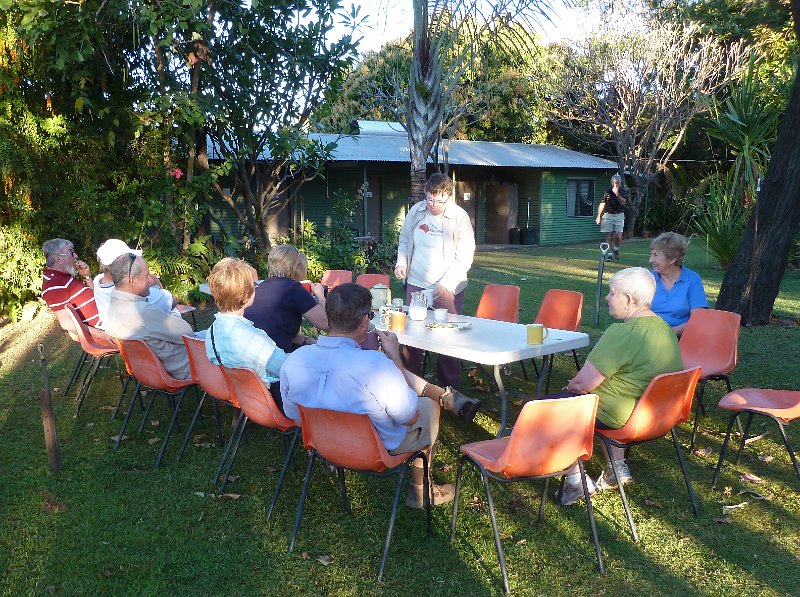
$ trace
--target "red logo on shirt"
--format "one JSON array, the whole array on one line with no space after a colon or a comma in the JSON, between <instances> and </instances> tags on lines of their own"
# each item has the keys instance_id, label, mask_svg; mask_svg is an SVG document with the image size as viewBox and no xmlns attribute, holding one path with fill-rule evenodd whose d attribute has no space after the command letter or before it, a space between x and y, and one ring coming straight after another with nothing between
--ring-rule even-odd
<instances>
[{"instance_id":1,"label":"red logo on shirt","mask_svg":"<svg viewBox=\"0 0 800 597\"><path fill-rule=\"evenodd\" d=\"M429 226L427 224L423 223L419 225L419 227L420 229L427 234L430 230Z\"/></svg>"}]
</instances>

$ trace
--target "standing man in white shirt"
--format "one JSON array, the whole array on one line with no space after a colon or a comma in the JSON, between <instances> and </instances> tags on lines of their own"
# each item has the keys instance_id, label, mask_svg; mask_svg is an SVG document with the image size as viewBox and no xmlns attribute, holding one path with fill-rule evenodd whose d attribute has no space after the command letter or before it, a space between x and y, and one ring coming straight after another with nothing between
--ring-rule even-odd
<instances>
[{"instance_id":1,"label":"standing man in white shirt","mask_svg":"<svg viewBox=\"0 0 800 597\"><path fill-rule=\"evenodd\" d=\"M461 314L468 272L472 264L475 248L474 233L468 213L454 202L452 179L438 172L428 179L425 186L426 199L419 202L410 208L400 233L397 261L394 272L397 278L406 280L406 304L410 301L410 293L428 289L434 289L434 308L446 308L450 313ZM437 364L438 384L445 387L459 388L461 377L461 360L440 355ZM406 360L409 370L416 374L421 372L422 353L419 349L406 348Z\"/></svg>"}]
</instances>

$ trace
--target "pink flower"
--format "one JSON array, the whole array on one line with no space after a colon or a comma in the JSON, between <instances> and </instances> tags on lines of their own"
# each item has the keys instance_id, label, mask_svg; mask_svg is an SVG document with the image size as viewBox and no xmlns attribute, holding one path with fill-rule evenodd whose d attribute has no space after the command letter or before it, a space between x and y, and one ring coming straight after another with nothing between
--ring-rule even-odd
<instances>
[{"instance_id":1,"label":"pink flower","mask_svg":"<svg viewBox=\"0 0 800 597\"><path fill-rule=\"evenodd\" d=\"M169 175L175 178L176 180L181 178L183 175L182 169L178 168L174 168L169 171Z\"/></svg>"}]
</instances>

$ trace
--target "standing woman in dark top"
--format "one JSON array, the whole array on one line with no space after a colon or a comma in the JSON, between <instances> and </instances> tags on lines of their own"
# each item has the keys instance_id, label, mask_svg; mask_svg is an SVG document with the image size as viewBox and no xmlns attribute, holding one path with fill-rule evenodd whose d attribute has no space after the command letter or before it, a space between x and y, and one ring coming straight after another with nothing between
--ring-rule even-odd
<instances>
[{"instance_id":1,"label":"standing woman in dark top","mask_svg":"<svg viewBox=\"0 0 800 597\"><path fill-rule=\"evenodd\" d=\"M316 283L311 284L311 294L298 282L307 278L307 258L292 245L277 245L271 249L268 256L269 276L255 289L255 297L253 305L244 311L244 317L252 321L256 327L265 331L281 349L288 353L292 351L298 346L315 343L315 339L303 335L300 330L303 317L318 329L327 330L328 324L325 308L325 298L322 284Z\"/></svg>"},{"instance_id":2,"label":"standing woman in dark top","mask_svg":"<svg viewBox=\"0 0 800 597\"><path fill-rule=\"evenodd\" d=\"M611 186L605 193L599 206L596 223L601 226L601 232L606 232L606 241L613 252L613 259L619 259L619 248L621 244L624 225L624 208L628 200L627 190L623 188L622 176L614 175L611 179ZM606 259L612 260L610 253Z\"/></svg>"}]
</instances>

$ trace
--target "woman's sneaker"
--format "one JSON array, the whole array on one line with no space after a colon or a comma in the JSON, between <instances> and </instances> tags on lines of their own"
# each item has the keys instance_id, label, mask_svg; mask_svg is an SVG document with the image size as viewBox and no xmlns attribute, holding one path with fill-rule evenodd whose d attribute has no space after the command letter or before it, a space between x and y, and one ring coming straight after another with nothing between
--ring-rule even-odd
<instances>
[{"instance_id":1,"label":"woman's sneaker","mask_svg":"<svg viewBox=\"0 0 800 597\"><path fill-rule=\"evenodd\" d=\"M597 489L601 491L612 489L616 489L618 486L613 473L612 465L608 463L596 483ZM617 468L620 480L624 486L634 482L625 459L615 461Z\"/></svg>"},{"instance_id":2,"label":"woman's sneaker","mask_svg":"<svg viewBox=\"0 0 800 597\"><path fill-rule=\"evenodd\" d=\"M583 486L580 482L575 485L565 482L562 489L557 490L555 499L557 504L561 506L568 506L573 504L584 498ZM586 479L588 492L590 496L594 495L598 490L598 489L593 480L587 476Z\"/></svg>"}]
</instances>

